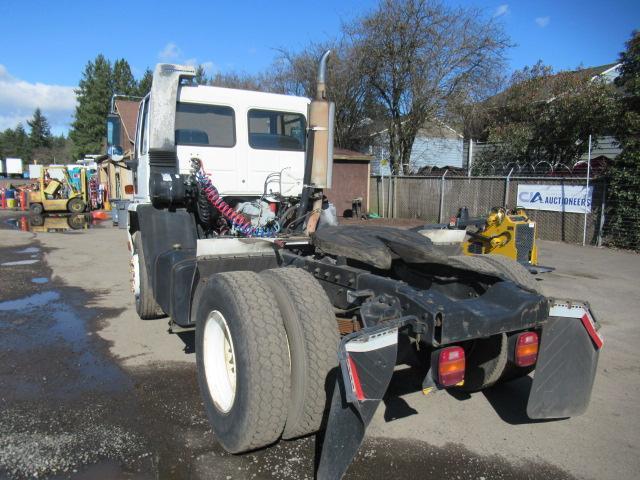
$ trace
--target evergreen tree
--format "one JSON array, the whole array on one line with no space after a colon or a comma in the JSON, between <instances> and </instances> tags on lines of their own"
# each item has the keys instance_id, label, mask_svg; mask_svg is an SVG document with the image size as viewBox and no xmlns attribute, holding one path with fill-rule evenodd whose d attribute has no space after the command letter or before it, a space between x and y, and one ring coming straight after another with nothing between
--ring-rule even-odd
<instances>
[{"instance_id":1,"label":"evergreen tree","mask_svg":"<svg viewBox=\"0 0 640 480\"><path fill-rule=\"evenodd\" d=\"M40 108L36 108L32 119L27 121L27 123L30 128L30 136L29 134L30 146L32 149L47 148L51 146L52 137L48 120L41 112Z\"/></svg>"},{"instance_id":2,"label":"evergreen tree","mask_svg":"<svg viewBox=\"0 0 640 480\"><path fill-rule=\"evenodd\" d=\"M22 159L26 161L30 161L31 157L31 153L30 142L29 137L24 128L22 123L18 123L18 124L13 132L13 149L10 156L14 156Z\"/></svg>"},{"instance_id":3,"label":"evergreen tree","mask_svg":"<svg viewBox=\"0 0 640 480\"><path fill-rule=\"evenodd\" d=\"M111 96L113 92L112 72L111 63L100 53L93 62L88 62L83 73L79 88L75 90L78 102L76 108L70 136L74 144L73 155L78 158L88 154L101 153L104 149L104 144L106 136L106 117L109 112Z\"/></svg>"},{"instance_id":4,"label":"evergreen tree","mask_svg":"<svg viewBox=\"0 0 640 480\"><path fill-rule=\"evenodd\" d=\"M3 159L10 155L8 153L12 147L11 138L13 132L11 129L7 129L4 131L0 132L0 159Z\"/></svg>"},{"instance_id":5,"label":"evergreen tree","mask_svg":"<svg viewBox=\"0 0 640 480\"><path fill-rule=\"evenodd\" d=\"M202 65L198 65L196 69L195 80L195 82L199 85L204 85L207 83L206 74L204 67Z\"/></svg>"},{"instance_id":6,"label":"evergreen tree","mask_svg":"<svg viewBox=\"0 0 640 480\"><path fill-rule=\"evenodd\" d=\"M142 97L146 96L149 92L151 88L153 73L148 67L143 75L143 76L138 83L137 87L137 91L136 95Z\"/></svg>"},{"instance_id":7,"label":"evergreen tree","mask_svg":"<svg viewBox=\"0 0 640 480\"><path fill-rule=\"evenodd\" d=\"M618 127L617 138L622 148L622 152L616 159L610 174L610 181L608 189L608 201L609 211L607 216L608 220L606 229L609 242L618 246L640 250L640 231L637 227L640 217L640 32L634 31L631 39L626 43L627 50L621 53L621 74L616 80L616 85L621 89L620 104L620 118L617 123Z\"/></svg>"},{"instance_id":8,"label":"evergreen tree","mask_svg":"<svg viewBox=\"0 0 640 480\"><path fill-rule=\"evenodd\" d=\"M130 95L135 95L137 86L129 65L125 59L120 59L115 61L113 68L113 94Z\"/></svg>"}]
</instances>

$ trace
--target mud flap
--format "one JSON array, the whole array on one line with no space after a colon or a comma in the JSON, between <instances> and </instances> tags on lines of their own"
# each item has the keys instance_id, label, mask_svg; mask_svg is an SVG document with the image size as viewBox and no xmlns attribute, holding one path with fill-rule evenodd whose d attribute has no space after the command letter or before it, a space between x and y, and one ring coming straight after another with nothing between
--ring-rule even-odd
<instances>
[{"instance_id":1,"label":"mud flap","mask_svg":"<svg viewBox=\"0 0 640 480\"><path fill-rule=\"evenodd\" d=\"M597 331L597 324L587 304L579 302L566 302L554 301L550 310L550 316L543 329L539 354L527 408L527 414L532 419L564 418L579 415L586 411L590 398L598 362L599 351L602 346L602 338Z\"/></svg>"},{"instance_id":2,"label":"mud flap","mask_svg":"<svg viewBox=\"0 0 640 480\"><path fill-rule=\"evenodd\" d=\"M363 440L365 432L387 389L393 373L397 357L398 329L412 320L404 318L367 328L346 336L340 342L339 353L340 372L336 375L336 384L334 388L317 475L317 480L332 480L342 478L357 452Z\"/></svg>"}]
</instances>

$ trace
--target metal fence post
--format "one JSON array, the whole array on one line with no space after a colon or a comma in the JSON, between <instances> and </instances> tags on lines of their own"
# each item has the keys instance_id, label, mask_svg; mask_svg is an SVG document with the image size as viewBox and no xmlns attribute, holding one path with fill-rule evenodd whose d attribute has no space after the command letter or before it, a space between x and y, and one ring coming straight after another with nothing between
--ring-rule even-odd
<instances>
[{"instance_id":1,"label":"metal fence post","mask_svg":"<svg viewBox=\"0 0 640 480\"><path fill-rule=\"evenodd\" d=\"M444 208L445 184L445 178L448 172L448 170L446 170L442 176L441 179L440 203L439 218L439 223L443 223Z\"/></svg>"},{"instance_id":2,"label":"metal fence post","mask_svg":"<svg viewBox=\"0 0 640 480\"><path fill-rule=\"evenodd\" d=\"M381 217L384 218L385 216L385 208L384 204L385 200L384 177L384 173L382 167L381 169L381 188L382 192L381 196L382 202L381 201L382 206ZM380 196L379 199L378 203L380 206ZM380 208L378 212L380 215Z\"/></svg>"},{"instance_id":3,"label":"metal fence post","mask_svg":"<svg viewBox=\"0 0 640 480\"><path fill-rule=\"evenodd\" d=\"M391 218L391 198L392 182L393 176L391 173L388 178L388 183L387 188L388 186L387 193L387 206L386 213L387 217L385 218Z\"/></svg>"},{"instance_id":4,"label":"metal fence post","mask_svg":"<svg viewBox=\"0 0 640 480\"><path fill-rule=\"evenodd\" d=\"M509 198L510 182L510 178L513 172L514 168L512 168L507 176L505 180L505 186L504 203L504 207L507 208L508 206Z\"/></svg>"},{"instance_id":5,"label":"metal fence post","mask_svg":"<svg viewBox=\"0 0 640 480\"><path fill-rule=\"evenodd\" d=\"M397 218L397 187L398 177L397 175L394 179L393 198L393 218Z\"/></svg>"},{"instance_id":6,"label":"metal fence post","mask_svg":"<svg viewBox=\"0 0 640 480\"><path fill-rule=\"evenodd\" d=\"M606 195L607 188L608 186L607 182L603 182L602 190L603 190L601 203L600 210L600 217L598 233L597 240L597 247L601 247L603 243L603 234L605 219Z\"/></svg>"},{"instance_id":7,"label":"metal fence post","mask_svg":"<svg viewBox=\"0 0 640 480\"><path fill-rule=\"evenodd\" d=\"M583 234L583 238L582 245L585 246L586 244L587 220L588 216L587 209L587 201L589 193L590 168L591 160L592 137L593 136L589 135L588 152L587 176L586 181L585 204L584 223Z\"/></svg>"},{"instance_id":8,"label":"metal fence post","mask_svg":"<svg viewBox=\"0 0 640 480\"><path fill-rule=\"evenodd\" d=\"M472 166L473 158L473 138L469 139L468 156L468 177L471 177Z\"/></svg>"}]
</instances>

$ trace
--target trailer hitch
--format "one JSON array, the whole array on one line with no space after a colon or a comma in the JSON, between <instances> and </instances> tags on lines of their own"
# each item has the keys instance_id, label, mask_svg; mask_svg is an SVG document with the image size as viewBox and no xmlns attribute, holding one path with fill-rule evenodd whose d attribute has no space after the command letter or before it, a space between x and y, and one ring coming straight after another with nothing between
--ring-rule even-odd
<instances>
[{"instance_id":1,"label":"trailer hitch","mask_svg":"<svg viewBox=\"0 0 640 480\"><path fill-rule=\"evenodd\" d=\"M337 374L316 478L320 480L332 480L342 478L356 454L364 438L365 432L389 385L397 360L398 333L401 328L417 322L417 318L413 316L406 316L363 329L343 337L338 350L339 370Z\"/></svg>"}]
</instances>

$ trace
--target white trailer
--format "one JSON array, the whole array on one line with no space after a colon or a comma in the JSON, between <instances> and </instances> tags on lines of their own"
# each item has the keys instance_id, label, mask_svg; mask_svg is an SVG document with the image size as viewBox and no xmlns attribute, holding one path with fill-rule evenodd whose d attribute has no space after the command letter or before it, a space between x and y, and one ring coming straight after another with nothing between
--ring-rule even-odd
<instances>
[{"instance_id":1,"label":"white trailer","mask_svg":"<svg viewBox=\"0 0 640 480\"><path fill-rule=\"evenodd\" d=\"M17 176L22 177L24 169L24 163L22 159L9 157L6 160L6 174L8 177Z\"/></svg>"},{"instance_id":2,"label":"white trailer","mask_svg":"<svg viewBox=\"0 0 640 480\"><path fill-rule=\"evenodd\" d=\"M35 179L40 178L40 177L42 173L42 165L34 164L30 164L28 165L29 173L29 178L31 179Z\"/></svg>"}]
</instances>

